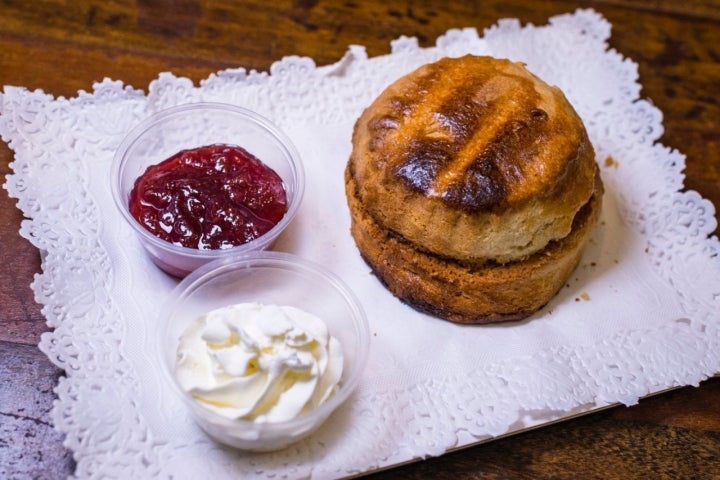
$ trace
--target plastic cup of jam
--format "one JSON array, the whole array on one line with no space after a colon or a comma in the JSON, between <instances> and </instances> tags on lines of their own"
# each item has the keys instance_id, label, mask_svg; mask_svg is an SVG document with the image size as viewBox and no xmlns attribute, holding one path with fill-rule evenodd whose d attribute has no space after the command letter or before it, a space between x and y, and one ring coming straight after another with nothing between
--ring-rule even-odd
<instances>
[{"instance_id":1,"label":"plastic cup of jam","mask_svg":"<svg viewBox=\"0 0 720 480\"><path fill-rule=\"evenodd\" d=\"M200 266L219 258L265 250L271 247L296 214L304 192L304 173L299 154L289 138L267 119L245 108L219 103L192 103L169 108L152 115L132 130L123 140L115 154L112 183L113 198L123 217L136 233L144 249L155 264L170 275L182 278ZM167 224L138 213L141 203L136 185L145 185L147 176L155 171L153 196L162 199L173 188L179 189L176 179L169 180L166 192L156 185L170 172L178 174L180 168L200 162L193 172L213 171L233 164L225 158L219 163L215 157L223 150L236 161L254 161L253 170L244 173L250 182L259 182L255 190L241 195L262 194L271 174L284 192L284 211L270 220L262 219L262 229L256 226L261 222L255 212L238 215L234 205L222 204L213 208L225 215L224 224L216 223L217 213L208 213L202 225L194 218ZM220 232L220 240L213 243L201 239L192 246L185 245L183 235L192 230L188 224ZM207 210L218 202L206 197L179 200L175 203L188 215L194 215L194 209ZM235 171L228 168L224 178L212 184L219 198L233 184ZM250 225L237 225L235 231L225 227L229 221L240 222L239 218L246 218ZM266 198L250 199L257 205L268 203ZM178 234L173 237L160 238L167 232ZM177 212L162 213L172 219ZM252 234L241 234L243 227ZM140 224L140 217L150 226Z\"/></svg>"},{"instance_id":2,"label":"plastic cup of jam","mask_svg":"<svg viewBox=\"0 0 720 480\"><path fill-rule=\"evenodd\" d=\"M197 424L215 441L238 449L250 451L270 451L284 448L309 436L349 397L360 381L366 365L370 342L369 326L363 309L356 296L341 279L320 265L287 253L272 251L263 251L239 257L217 260L197 269L179 283L164 304L159 324L160 344L158 350L165 380L186 407ZM179 340L188 328L209 312L226 306L255 302L268 305L292 306L316 316L326 324L329 333L339 341L343 352L343 368L338 388L332 396L309 411L289 420L259 422L228 418L207 408L182 389L175 375L177 365ZM353 419L344 419L336 424L348 429Z\"/></svg>"}]
</instances>

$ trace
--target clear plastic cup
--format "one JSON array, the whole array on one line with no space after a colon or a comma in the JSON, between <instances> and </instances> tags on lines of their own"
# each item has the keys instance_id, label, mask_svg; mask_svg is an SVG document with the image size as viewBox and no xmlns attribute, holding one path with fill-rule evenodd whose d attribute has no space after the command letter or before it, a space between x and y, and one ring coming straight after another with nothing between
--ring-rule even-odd
<instances>
[{"instance_id":1,"label":"clear plastic cup","mask_svg":"<svg viewBox=\"0 0 720 480\"><path fill-rule=\"evenodd\" d=\"M250 451L269 451L283 448L310 435L348 398L360 380L367 361L370 339L369 327L363 309L355 296L342 280L321 266L286 253L265 251L238 257L218 260L197 269L180 282L165 304L162 315L160 349L165 377L173 390L184 402L201 428L213 439L229 446ZM179 386L175 376L175 369L179 339L189 326L209 312L218 308L246 302L293 306L315 315L326 323L330 334L338 339L343 349L344 365L339 387L333 396L310 411L289 421L260 423L247 420L230 419L205 407Z\"/></svg>"},{"instance_id":2,"label":"clear plastic cup","mask_svg":"<svg viewBox=\"0 0 720 480\"><path fill-rule=\"evenodd\" d=\"M115 155L113 168L112 189L114 200L123 217L135 231L143 246L156 265L168 273L181 278L200 266L215 259L269 249L297 212L303 196L305 177L299 154L289 138L268 120L253 112L237 106L215 103L195 103L177 106L159 112L148 118L131 131L122 142ZM267 233L245 244L226 249L202 250L175 245L156 236L147 230L130 214L128 200L136 180L152 165L158 164L182 150L200 147L214 144L224 144L240 146L259 159L277 173L283 180L288 202L288 209L283 218Z\"/></svg>"}]
</instances>

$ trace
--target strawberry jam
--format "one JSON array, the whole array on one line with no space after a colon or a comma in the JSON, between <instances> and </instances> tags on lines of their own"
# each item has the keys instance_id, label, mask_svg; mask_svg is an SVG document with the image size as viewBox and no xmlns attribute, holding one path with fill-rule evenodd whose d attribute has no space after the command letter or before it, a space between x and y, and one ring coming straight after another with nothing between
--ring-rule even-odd
<instances>
[{"instance_id":1,"label":"strawberry jam","mask_svg":"<svg viewBox=\"0 0 720 480\"><path fill-rule=\"evenodd\" d=\"M221 144L216 144L181 151L162 162L149 168L137 179L129 197L129 208L132 215L141 225L157 237L177 245L204 250L228 248L246 243L266 233L280 221L287 211L287 197L282 180L277 173L241 147Z\"/></svg>"}]
</instances>

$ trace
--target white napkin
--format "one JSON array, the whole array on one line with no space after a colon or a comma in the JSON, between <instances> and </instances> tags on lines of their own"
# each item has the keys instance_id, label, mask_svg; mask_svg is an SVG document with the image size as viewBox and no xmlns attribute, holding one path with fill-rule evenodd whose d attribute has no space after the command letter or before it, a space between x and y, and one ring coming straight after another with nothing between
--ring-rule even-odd
<instances>
[{"instance_id":1,"label":"white napkin","mask_svg":"<svg viewBox=\"0 0 720 480\"><path fill-rule=\"evenodd\" d=\"M714 206L694 192L682 192L684 156L655 142L662 134L662 115L650 102L640 99L636 64L607 48L611 24L590 9L551 18L546 26L521 26L517 20L503 20L480 36L475 29L450 30L431 48L419 48L416 39L401 37L392 44L392 54L368 59L362 46L352 46L337 64L318 68L310 58L287 57L274 64L268 74L238 69L219 72L198 85L164 72L144 92L107 79L70 100L7 85L0 97L0 133L16 154L5 186L27 218L20 233L45 253L42 269L32 286L53 331L44 334L39 346L67 375L59 381L52 419L77 460L77 477L173 478L301 477L328 478L349 475L425 456L618 402L630 405L645 395L679 385L695 385L720 370L720 243L708 234L715 229ZM360 298L369 316L372 338L369 366L355 395L311 438L277 453L259 455L236 452L214 444L194 425L183 405L173 398L159 376L156 317L161 303L177 282L155 268L114 209L109 191L110 161L126 131L156 110L172 105L203 100L246 106L274 120L292 138L306 163L307 185L303 206L276 248L323 263L346 280ZM467 53L487 54L525 62L536 75L561 87L583 118L597 152L606 189L602 220L578 269L553 301L529 320L490 326L459 326L418 313L393 298L368 271L350 237L342 174L350 149L351 128L358 114L388 83L426 62Z\"/></svg>"}]
</instances>

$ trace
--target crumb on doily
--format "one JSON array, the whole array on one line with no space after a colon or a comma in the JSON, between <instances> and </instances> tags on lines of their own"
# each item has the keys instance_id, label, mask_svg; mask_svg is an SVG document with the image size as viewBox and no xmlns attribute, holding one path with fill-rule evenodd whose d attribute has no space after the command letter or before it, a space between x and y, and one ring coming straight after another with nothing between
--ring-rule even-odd
<instances>
[{"instance_id":1,"label":"crumb on doily","mask_svg":"<svg viewBox=\"0 0 720 480\"><path fill-rule=\"evenodd\" d=\"M580 296L575 298L575 301L578 302L582 300L588 301L590 298L589 294L587 292L583 292L579 295Z\"/></svg>"},{"instance_id":2,"label":"crumb on doily","mask_svg":"<svg viewBox=\"0 0 720 480\"><path fill-rule=\"evenodd\" d=\"M606 157L606 158L604 162L604 166L610 168L608 167L613 167L617 168L619 165L619 163L611 156Z\"/></svg>"}]
</instances>

